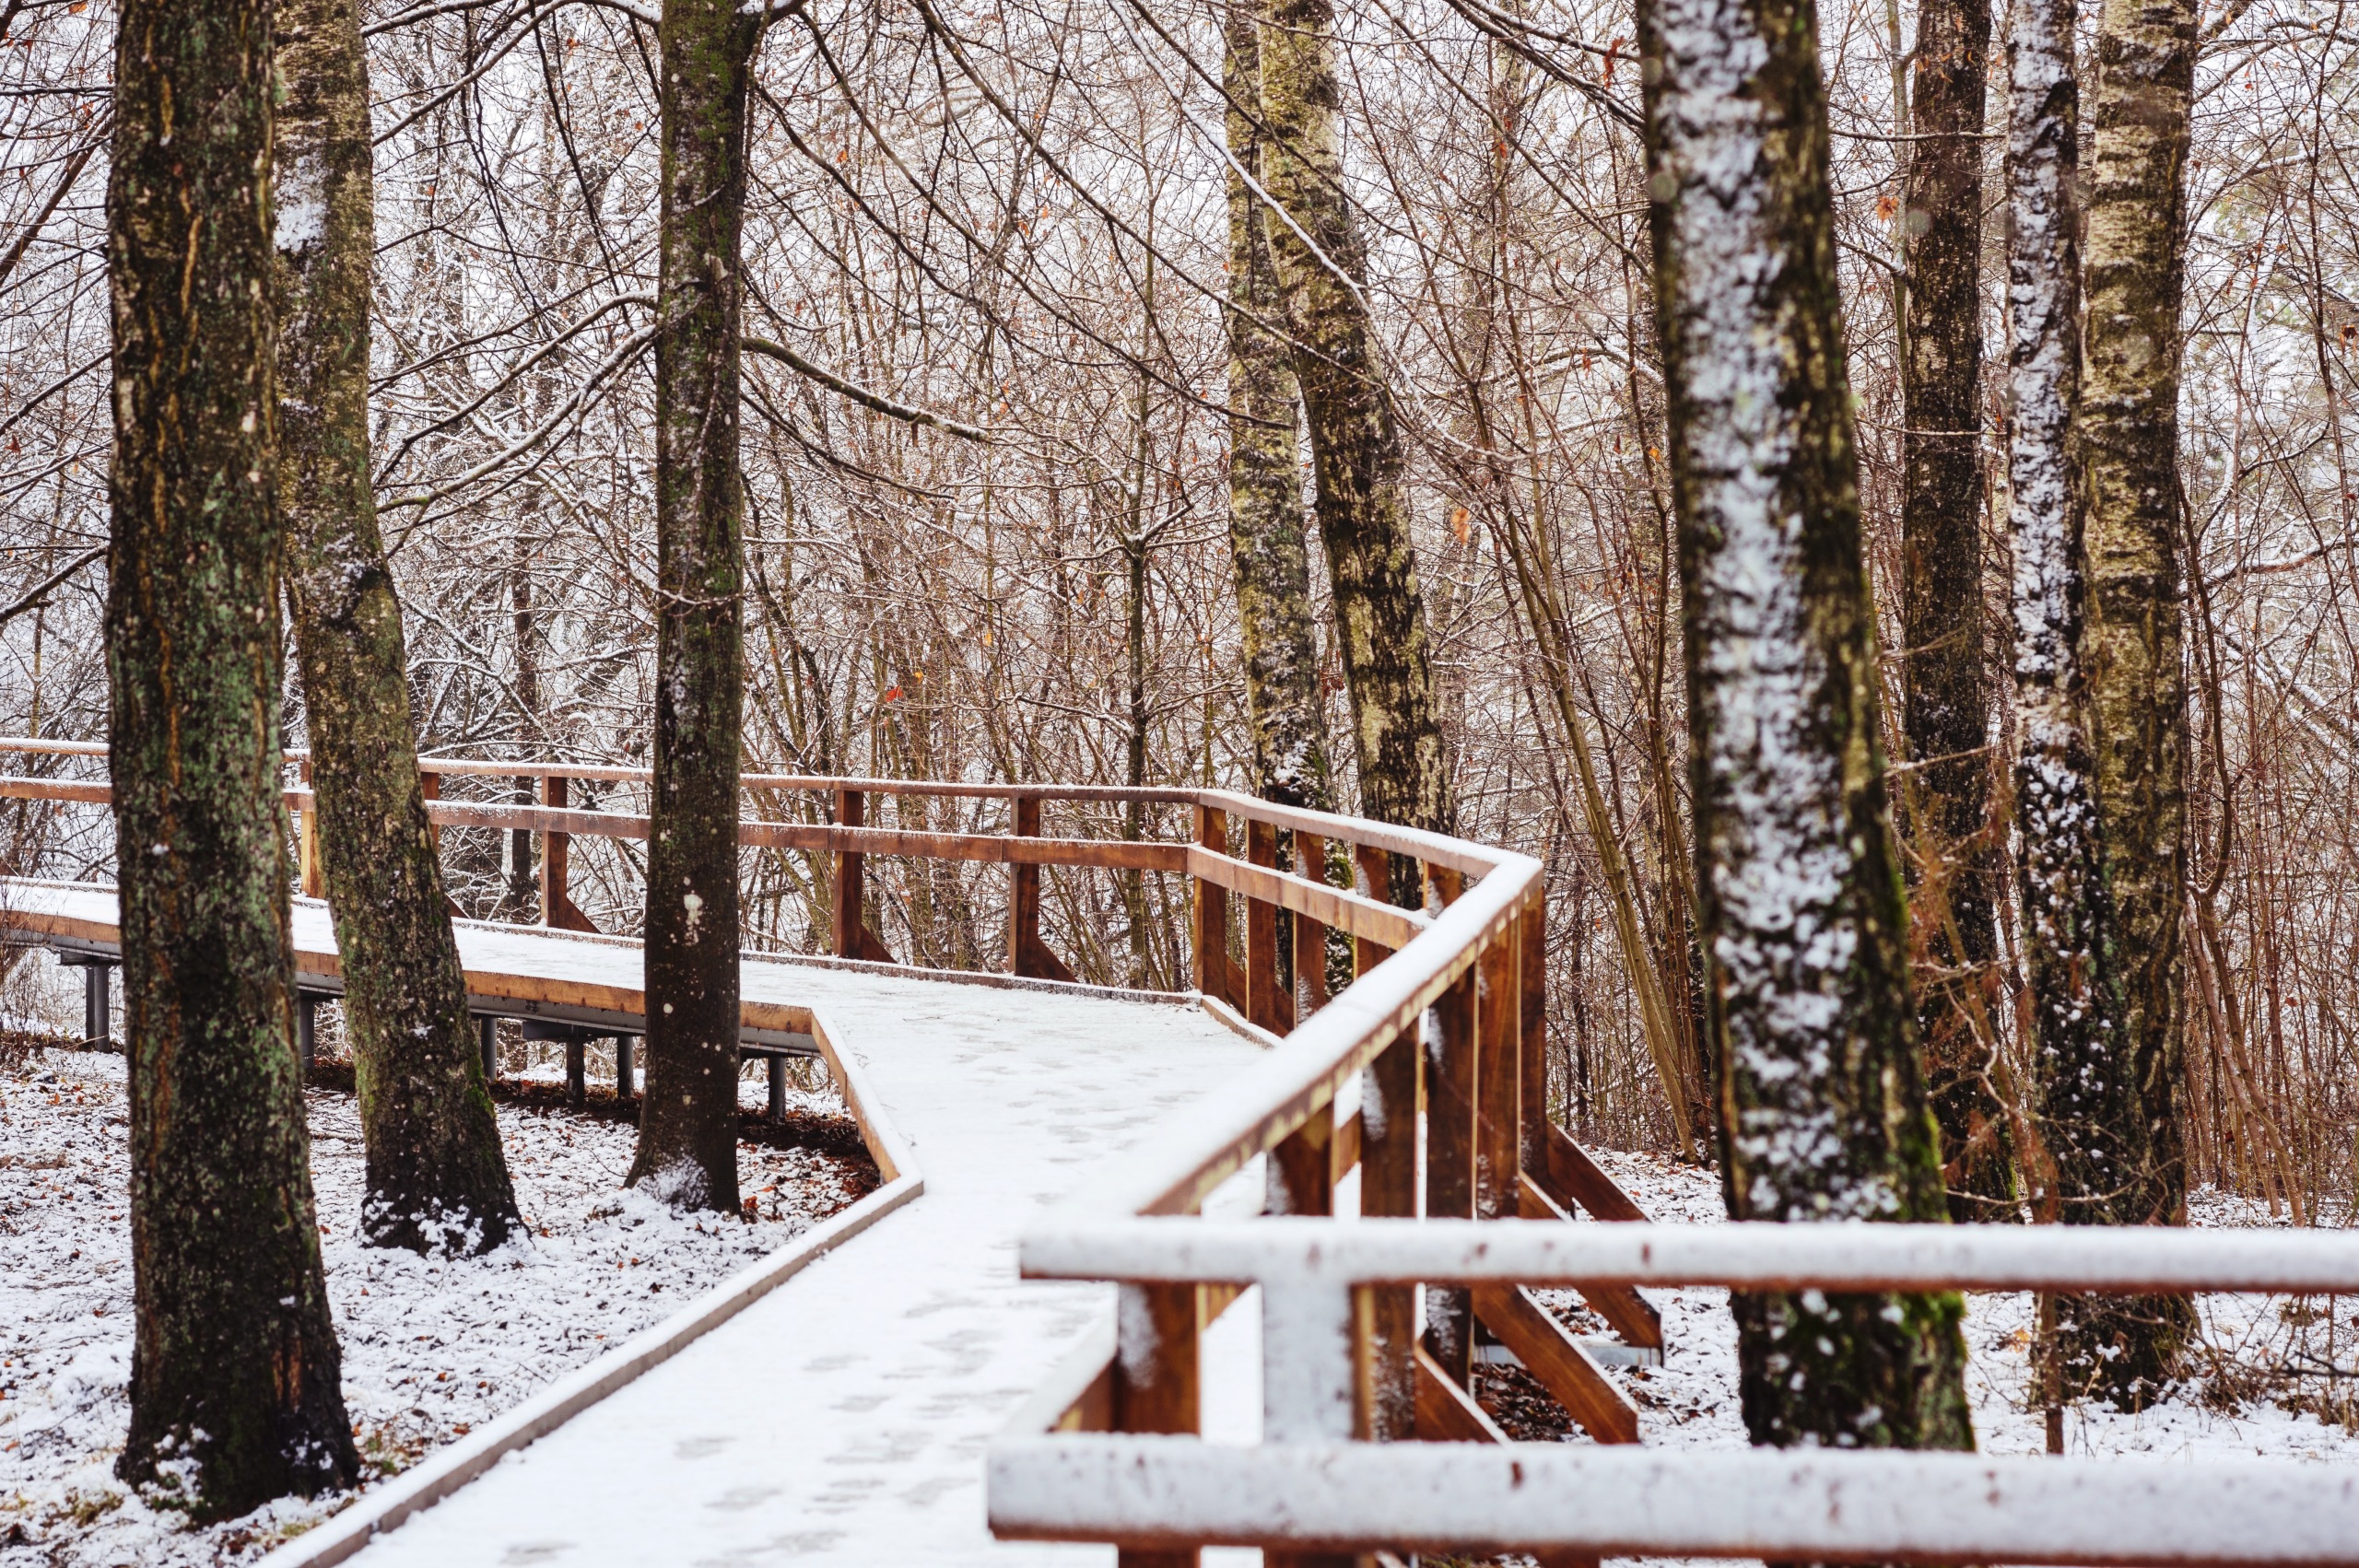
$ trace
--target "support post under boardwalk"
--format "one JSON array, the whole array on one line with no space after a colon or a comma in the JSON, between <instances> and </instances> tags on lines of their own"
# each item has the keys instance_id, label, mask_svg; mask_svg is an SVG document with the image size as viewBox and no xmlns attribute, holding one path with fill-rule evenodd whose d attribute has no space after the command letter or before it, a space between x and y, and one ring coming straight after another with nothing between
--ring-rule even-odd
<instances>
[{"instance_id":1,"label":"support post under boardwalk","mask_svg":"<svg viewBox=\"0 0 2359 1568\"><path fill-rule=\"evenodd\" d=\"M1384 1047L1363 1075L1360 1213L1369 1217L1414 1218L1418 1211L1417 1164L1420 1044L1413 1028ZM1371 1440L1407 1440L1414 1436L1415 1352L1418 1333L1414 1287L1390 1285L1370 1287L1361 1293L1362 1389L1358 1403L1366 1428L1359 1435ZM1356 860L1373 897L1386 897L1391 874L1391 856L1383 850L1356 846ZM1355 939L1356 971L1363 976L1391 955L1390 948L1366 939Z\"/></svg>"},{"instance_id":2,"label":"support post under boardwalk","mask_svg":"<svg viewBox=\"0 0 2359 1568\"><path fill-rule=\"evenodd\" d=\"M1281 1036L1291 1031L1295 1024L1294 998L1282 982L1278 907L1266 901L1248 897L1246 919L1246 1015L1252 1024ZM1254 865L1275 869L1277 862L1277 828L1265 822L1249 819L1246 825L1247 859Z\"/></svg>"},{"instance_id":3,"label":"support post under boardwalk","mask_svg":"<svg viewBox=\"0 0 2359 1568\"><path fill-rule=\"evenodd\" d=\"M1194 1433L1200 1430L1197 1287L1191 1284L1121 1285L1120 1289L1114 1387L1114 1431L1133 1433ZM1118 1552L1118 1568L1196 1568L1201 1555L1196 1550L1144 1550L1123 1549Z\"/></svg>"},{"instance_id":4,"label":"support post under boardwalk","mask_svg":"<svg viewBox=\"0 0 2359 1568\"><path fill-rule=\"evenodd\" d=\"M1426 1085L1426 1212L1427 1217L1465 1219L1474 1217L1476 1124L1478 1098L1478 976L1472 968L1450 986L1432 1010L1436 1030L1428 1036ZM1426 1323L1433 1359L1450 1378L1463 1387L1472 1376L1472 1298L1464 1288L1428 1285L1425 1289ZM1462 894L1462 874L1443 867L1427 867L1426 875L1437 901L1445 907Z\"/></svg>"}]
</instances>

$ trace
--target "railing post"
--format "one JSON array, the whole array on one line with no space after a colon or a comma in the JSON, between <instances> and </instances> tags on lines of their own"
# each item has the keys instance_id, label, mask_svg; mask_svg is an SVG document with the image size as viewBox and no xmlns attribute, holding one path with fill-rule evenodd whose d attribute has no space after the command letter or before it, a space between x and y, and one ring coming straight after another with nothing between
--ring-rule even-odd
<instances>
[{"instance_id":1,"label":"railing post","mask_svg":"<svg viewBox=\"0 0 2359 1568\"><path fill-rule=\"evenodd\" d=\"M1474 1216L1476 1123L1478 1103L1478 974L1472 966L1444 994L1432 1009L1438 1031L1430 1043L1426 1098L1426 1217L1465 1219ZM1426 1318L1436 1363L1461 1387L1471 1378L1472 1352L1471 1293L1462 1288L1426 1286ZM1463 876L1447 868L1427 867L1426 879L1436 899L1445 907L1462 893Z\"/></svg>"},{"instance_id":2,"label":"railing post","mask_svg":"<svg viewBox=\"0 0 2359 1568\"><path fill-rule=\"evenodd\" d=\"M311 805L301 813L299 827L299 883L302 895L315 898L323 896L323 872L319 852L317 803L315 795ZM313 772L311 760L306 757L299 765L300 780L308 787L311 784Z\"/></svg>"},{"instance_id":3,"label":"railing post","mask_svg":"<svg viewBox=\"0 0 2359 1568\"><path fill-rule=\"evenodd\" d=\"M1040 939L1041 868L1036 863L1011 861L1011 888L1009 912L1009 972L1024 977L1073 981L1075 975ZM1012 798L1014 837L1040 837L1040 806L1037 796L1018 795Z\"/></svg>"},{"instance_id":4,"label":"railing post","mask_svg":"<svg viewBox=\"0 0 2359 1568\"><path fill-rule=\"evenodd\" d=\"M1321 1107L1301 1127L1286 1136L1273 1150L1267 1167L1265 1211L1273 1214L1320 1218L1332 1214L1334 1113L1332 1103Z\"/></svg>"},{"instance_id":5,"label":"railing post","mask_svg":"<svg viewBox=\"0 0 2359 1568\"><path fill-rule=\"evenodd\" d=\"M1473 1188L1475 1218L1490 1220L1517 1216L1521 1125L1520 1096L1521 961L1520 919L1512 923L1485 947L1479 962L1476 1081L1479 1111L1475 1132Z\"/></svg>"},{"instance_id":6,"label":"railing post","mask_svg":"<svg viewBox=\"0 0 2359 1568\"><path fill-rule=\"evenodd\" d=\"M1191 1284L1121 1285L1120 1289L1112 1427L1121 1433L1191 1433L1199 1432L1198 1288ZM1196 1568L1201 1554L1191 1548L1174 1550L1119 1550L1118 1568Z\"/></svg>"},{"instance_id":7,"label":"railing post","mask_svg":"<svg viewBox=\"0 0 2359 1568\"><path fill-rule=\"evenodd\" d=\"M1293 951L1297 1020L1324 1006L1330 999L1326 973L1326 926L1297 911L1293 919ZM1328 883L1325 839L1298 830L1294 834L1296 873L1323 884Z\"/></svg>"},{"instance_id":8,"label":"railing post","mask_svg":"<svg viewBox=\"0 0 2359 1568\"><path fill-rule=\"evenodd\" d=\"M1421 1052L1414 1029L1399 1036L1379 1054L1363 1076L1360 1211L1364 1216L1406 1218L1417 1215L1417 1134ZM1414 1436L1416 1318L1413 1286L1370 1286L1362 1292L1362 1437L1382 1441L1407 1440ZM1391 856L1384 850L1355 845L1358 867L1372 897L1389 898ZM1355 971L1367 974L1391 954L1388 947L1363 938L1355 940Z\"/></svg>"},{"instance_id":9,"label":"railing post","mask_svg":"<svg viewBox=\"0 0 2359 1568\"><path fill-rule=\"evenodd\" d=\"M1519 1121L1520 1168L1537 1174L1546 1169L1549 1125L1546 1023L1546 902L1544 886L1536 893L1520 920L1519 963L1522 973L1519 1001L1520 1014Z\"/></svg>"},{"instance_id":10,"label":"railing post","mask_svg":"<svg viewBox=\"0 0 2359 1568\"><path fill-rule=\"evenodd\" d=\"M545 829L542 835L541 876L541 925L559 929L570 923L565 919L569 897L569 835L553 829ZM569 802L569 780L562 776L549 775L541 778L541 793L544 805L552 810L564 810Z\"/></svg>"},{"instance_id":11,"label":"railing post","mask_svg":"<svg viewBox=\"0 0 2359 1568\"><path fill-rule=\"evenodd\" d=\"M1195 878L1192 934L1197 990L1238 1007L1243 1006L1227 950L1227 889L1205 879ZM1199 805L1194 809L1197 844L1223 856L1227 853L1226 814L1221 809Z\"/></svg>"},{"instance_id":12,"label":"railing post","mask_svg":"<svg viewBox=\"0 0 2359 1568\"><path fill-rule=\"evenodd\" d=\"M1294 997L1280 980L1279 907L1264 900L1249 897L1246 901L1246 1016L1255 1024L1280 1036L1290 1032L1295 1024ZM1277 830L1272 824L1249 818L1246 825L1247 858L1250 863L1274 870L1277 864Z\"/></svg>"},{"instance_id":13,"label":"railing post","mask_svg":"<svg viewBox=\"0 0 2359 1568\"><path fill-rule=\"evenodd\" d=\"M841 848L835 855L834 952L839 957L858 959L863 956L863 862L860 851ZM856 828L864 825L864 794L858 790L839 790L836 792L837 822L840 826Z\"/></svg>"},{"instance_id":14,"label":"railing post","mask_svg":"<svg viewBox=\"0 0 2359 1568\"><path fill-rule=\"evenodd\" d=\"M428 803L439 801L441 794L441 775L438 772L420 770L421 799ZM429 841L438 856L440 848L441 828L429 821L428 827Z\"/></svg>"}]
</instances>

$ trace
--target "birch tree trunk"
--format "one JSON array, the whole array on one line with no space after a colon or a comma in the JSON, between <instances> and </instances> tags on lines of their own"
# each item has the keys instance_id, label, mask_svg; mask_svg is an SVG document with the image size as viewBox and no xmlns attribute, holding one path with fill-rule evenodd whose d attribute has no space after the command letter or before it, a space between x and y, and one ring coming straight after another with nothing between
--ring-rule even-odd
<instances>
[{"instance_id":1,"label":"birch tree trunk","mask_svg":"<svg viewBox=\"0 0 2359 1568\"><path fill-rule=\"evenodd\" d=\"M2186 1191L2177 1109L2184 1072L2179 963L2185 850L2188 722L2177 462L2186 170L2198 25L2194 0L2107 0L2100 14L2092 165L2087 172L2084 262L2088 300L2081 411L2089 585L2085 653L2093 700L2095 753L2106 877L2119 924L2122 996L2144 1125L2142 1166L2122 1176L2118 1206L2123 1223L2184 1223ZM2183 1297L2124 1304L2105 1376L2116 1396L2129 1400L2171 1375L2193 1317ZM2118 1138L2125 1150L2140 1141L2125 1128Z\"/></svg>"},{"instance_id":2,"label":"birch tree trunk","mask_svg":"<svg viewBox=\"0 0 2359 1568\"><path fill-rule=\"evenodd\" d=\"M1323 810L1331 804L1296 437L1297 387L1286 345L1262 323L1281 320L1284 310L1264 204L1234 167L1227 172L1230 309L1226 321L1228 348L1230 538L1243 645L1257 793L1276 802ZM1225 86L1230 99L1226 133L1231 158L1267 190L1269 175L1261 127L1262 72L1258 22L1252 10L1239 6L1226 19Z\"/></svg>"},{"instance_id":3,"label":"birch tree trunk","mask_svg":"<svg viewBox=\"0 0 2359 1568\"><path fill-rule=\"evenodd\" d=\"M1760 1221L1938 1221L1946 1215L1936 1131L1922 1092L1907 965L1907 912L1884 790L1873 621L1860 545L1857 465L1837 285L1825 99L1813 12L1789 0L1656 0L1640 9L1651 216L1681 553L1703 945L1711 969L1709 1024L1719 1065L1724 1188L1732 1218ZM1824 1295L1814 1293L1737 1296L1743 1415L1757 1444L1966 1448L1973 1439L1963 1388L1962 1304L1956 1295Z\"/></svg>"},{"instance_id":4,"label":"birch tree trunk","mask_svg":"<svg viewBox=\"0 0 2359 1568\"><path fill-rule=\"evenodd\" d=\"M118 30L108 226L116 444L111 478L111 578L106 613L111 738L128 1024L132 1242L135 1308L131 1422L117 1472L204 1517L233 1516L278 1495L348 1484L357 1471L319 1246L299 1069L292 1046L295 999L281 781L279 570L269 183L273 76L269 0L128 0Z\"/></svg>"},{"instance_id":5,"label":"birch tree trunk","mask_svg":"<svg viewBox=\"0 0 2359 1568\"><path fill-rule=\"evenodd\" d=\"M2006 1116L1989 1083L1997 935L1982 572L1983 478L1980 461L1982 134L1990 22L1988 0L1926 0L1919 10L1912 117L1902 216L1907 281L1903 529L1904 727L1916 773L1910 781L1908 826L1927 866L1916 883L1917 948L1937 974L1919 1000L1929 1096L1941 1129L1951 1213L1958 1220L2013 1218L2016 1195Z\"/></svg>"},{"instance_id":6,"label":"birch tree trunk","mask_svg":"<svg viewBox=\"0 0 2359 1568\"><path fill-rule=\"evenodd\" d=\"M1412 541L1403 456L1366 300L1366 251L1343 191L1332 0L1276 0L1262 29L1262 102L1270 135L1268 190L1285 210L1268 227L1289 325L1317 481L1316 512L1328 559L1339 646L1349 692L1361 810L1377 820L1447 832L1455 825L1445 744L1438 719L1427 630ZM1414 890L1397 884L1393 891L1415 902Z\"/></svg>"},{"instance_id":7,"label":"birch tree trunk","mask_svg":"<svg viewBox=\"0 0 2359 1568\"><path fill-rule=\"evenodd\" d=\"M733 1211L738 1205L736 1154L740 948L737 830L743 697L743 492L738 454L739 364L743 291L741 252L748 67L760 22L739 13L734 0L666 0L659 37L663 78L663 192L657 355L657 686L645 946L649 1068L632 1181L653 1180L672 1201Z\"/></svg>"},{"instance_id":8,"label":"birch tree trunk","mask_svg":"<svg viewBox=\"0 0 2359 1568\"><path fill-rule=\"evenodd\" d=\"M368 1167L363 1234L376 1245L475 1252L499 1246L520 1222L466 1005L464 982L418 776L401 614L384 557L370 486L368 392L374 215L367 65L355 0L285 0L277 11L278 70L287 92L276 125L280 490L288 548L288 585L311 741L321 855L337 933Z\"/></svg>"},{"instance_id":9,"label":"birch tree trunk","mask_svg":"<svg viewBox=\"0 0 2359 1568\"><path fill-rule=\"evenodd\" d=\"M2034 1022L2040 1210L2061 1223L2124 1223L2148 1160L2131 1035L2125 1025L2116 919L2105 878L2086 677L2081 653L2086 593L2083 498L2073 438L2080 392L2079 261L2073 205L2078 149L2073 0L2013 0L2010 22L2010 350L2013 432L2009 452L2014 550L2015 685L2022 747L2017 765L2018 867ZM2067 1381L2083 1388L2102 1378L2098 1342L2107 1342L2125 1310L2134 1323L2150 1305L2090 1297L2058 1300L2058 1341Z\"/></svg>"}]
</instances>

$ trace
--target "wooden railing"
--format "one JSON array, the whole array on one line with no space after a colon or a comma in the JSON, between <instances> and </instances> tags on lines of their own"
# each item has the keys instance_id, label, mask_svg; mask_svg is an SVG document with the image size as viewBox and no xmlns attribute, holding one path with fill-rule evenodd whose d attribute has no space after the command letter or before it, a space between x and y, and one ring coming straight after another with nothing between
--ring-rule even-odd
<instances>
[{"instance_id":1,"label":"wooden railing","mask_svg":"<svg viewBox=\"0 0 2359 1568\"><path fill-rule=\"evenodd\" d=\"M1337 1187L1356 1173L1358 1213L1505 1233L1514 1219L1643 1221L1643 1213L1547 1116L1544 989L1546 919L1541 865L1529 857L1438 835L1276 805L1227 790L933 782L753 774L743 780L751 797L813 791L827 796L832 822L744 822L742 843L833 856L832 949L844 959L891 958L861 918L863 856L881 854L1009 866L1007 970L1038 979L1070 977L1040 935L1039 867L1074 866L1189 877L1193 981L1206 1006L1274 1047L1124 1164L1105 1211L1122 1216L1189 1216L1256 1158L1267 1157L1267 1206L1303 1223L1335 1213ZM1441 1272L1412 1280L1377 1281L1356 1295L1348 1330L1351 1400L1343 1436L1504 1439L1471 1394L1478 1339L1506 1345L1597 1441L1623 1445L1637 1441L1637 1411L1580 1341L1525 1291L1461 1288ZM1041 1425L1176 1436L1200 1429L1200 1340L1251 1276L1082 1270L1124 1282L1115 1340L1076 1369ZM645 837L645 816L569 808L564 781L646 782L644 768L425 758L428 783L457 774L539 780L535 804L454 802L429 788L431 822L543 834L544 912L563 910L565 845L570 837ZM1191 842L1042 837L1040 807L1050 802L1178 806L1192 813ZM871 795L1002 798L1010 803L1009 833L941 833L866 826ZM1588 1303L1637 1353L1661 1352L1661 1318L1636 1287L1602 1277L1580 1283ZM6 777L0 794L102 802L105 786ZM1354 978L1338 995L1327 994L1329 931L1348 938ZM1006 1533L1072 1533L1015 1513L997 1516ZM1273 1353L1266 1373L1273 1391L1287 1387L1295 1359ZM1400 908L1387 895L1402 884L1423 888L1424 908ZM1326 870L1337 859L1354 868L1356 887L1331 885ZM287 802L309 824L312 800L299 783ZM1180 1538L1147 1532L1158 1550Z\"/></svg>"}]
</instances>

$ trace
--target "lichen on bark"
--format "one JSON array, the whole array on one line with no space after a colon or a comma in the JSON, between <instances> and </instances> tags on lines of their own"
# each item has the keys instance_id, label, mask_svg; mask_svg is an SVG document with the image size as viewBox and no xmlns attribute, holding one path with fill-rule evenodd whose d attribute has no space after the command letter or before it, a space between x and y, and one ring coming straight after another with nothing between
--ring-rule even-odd
<instances>
[{"instance_id":1,"label":"lichen on bark","mask_svg":"<svg viewBox=\"0 0 2359 1568\"><path fill-rule=\"evenodd\" d=\"M1269 174L1262 117L1262 72L1258 21L1253 7L1239 5L1225 18L1224 84L1229 101L1226 130L1232 167L1227 170L1229 308L1225 316L1228 349L1230 542L1242 639L1257 793L1283 803L1326 810L1330 797L1297 439L1298 393L1288 345L1272 329L1285 310L1270 240L1268 207L1245 177L1267 189Z\"/></svg>"},{"instance_id":2,"label":"lichen on bark","mask_svg":"<svg viewBox=\"0 0 2359 1568\"><path fill-rule=\"evenodd\" d=\"M1837 281L1825 97L1813 11L1805 0L1653 0L1641 7L1649 185L1682 571L1702 943L1710 973L1708 1025L1720 1074L1722 1173L1731 1216L1745 1221L1941 1221L1946 1216L1938 1143L1919 1075L1906 950L1907 909L1884 783L1874 627L1860 542L1856 453ZM1957 1295L1827 1295L1813 1291L1737 1296L1743 1414L1755 1442L1845 1446L1970 1447Z\"/></svg>"},{"instance_id":3,"label":"lichen on bark","mask_svg":"<svg viewBox=\"0 0 2359 1568\"><path fill-rule=\"evenodd\" d=\"M436 844L425 813L409 696L402 617L378 528L370 476L368 401L374 217L367 64L356 0L282 0L276 14L278 73L286 94L276 120L276 297L279 318L279 488L287 541L287 580L310 735L321 855L341 956L367 1168L363 1234L377 1245L478 1251L500 1245L521 1222L475 1040Z\"/></svg>"},{"instance_id":4,"label":"lichen on bark","mask_svg":"<svg viewBox=\"0 0 2359 1568\"><path fill-rule=\"evenodd\" d=\"M663 88L656 394L657 598L656 702L645 941L648 1069L632 1182L654 1181L674 1202L726 1211L737 1209L736 1108L739 1027L738 788L743 716L743 488L738 448L743 275L741 252L749 64L761 24L729 0L667 0L658 38Z\"/></svg>"},{"instance_id":5,"label":"lichen on bark","mask_svg":"<svg viewBox=\"0 0 2359 1568\"><path fill-rule=\"evenodd\" d=\"M282 679L271 268L272 8L266 0L129 0L120 11L107 218L115 426L106 647L129 1065L134 1337L130 1423L117 1473L203 1518L235 1515L283 1493L346 1485L357 1472L320 1250L299 1071L292 1046L295 999L278 718Z\"/></svg>"},{"instance_id":6,"label":"lichen on bark","mask_svg":"<svg viewBox=\"0 0 2359 1568\"><path fill-rule=\"evenodd\" d=\"M1313 458L1317 516L1329 568L1338 647L1349 696L1361 811L1378 820L1449 832L1456 822L1445 741L1438 718L1430 645L1411 532L1404 457L1367 301L1366 248L1344 193L1332 0L1276 0L1260 30L1267 190L1284 212L1268 225ZM1392 869L1395 898L1415 902L1414 878L1404 861Z\"/></svg>"}]
</instances>

